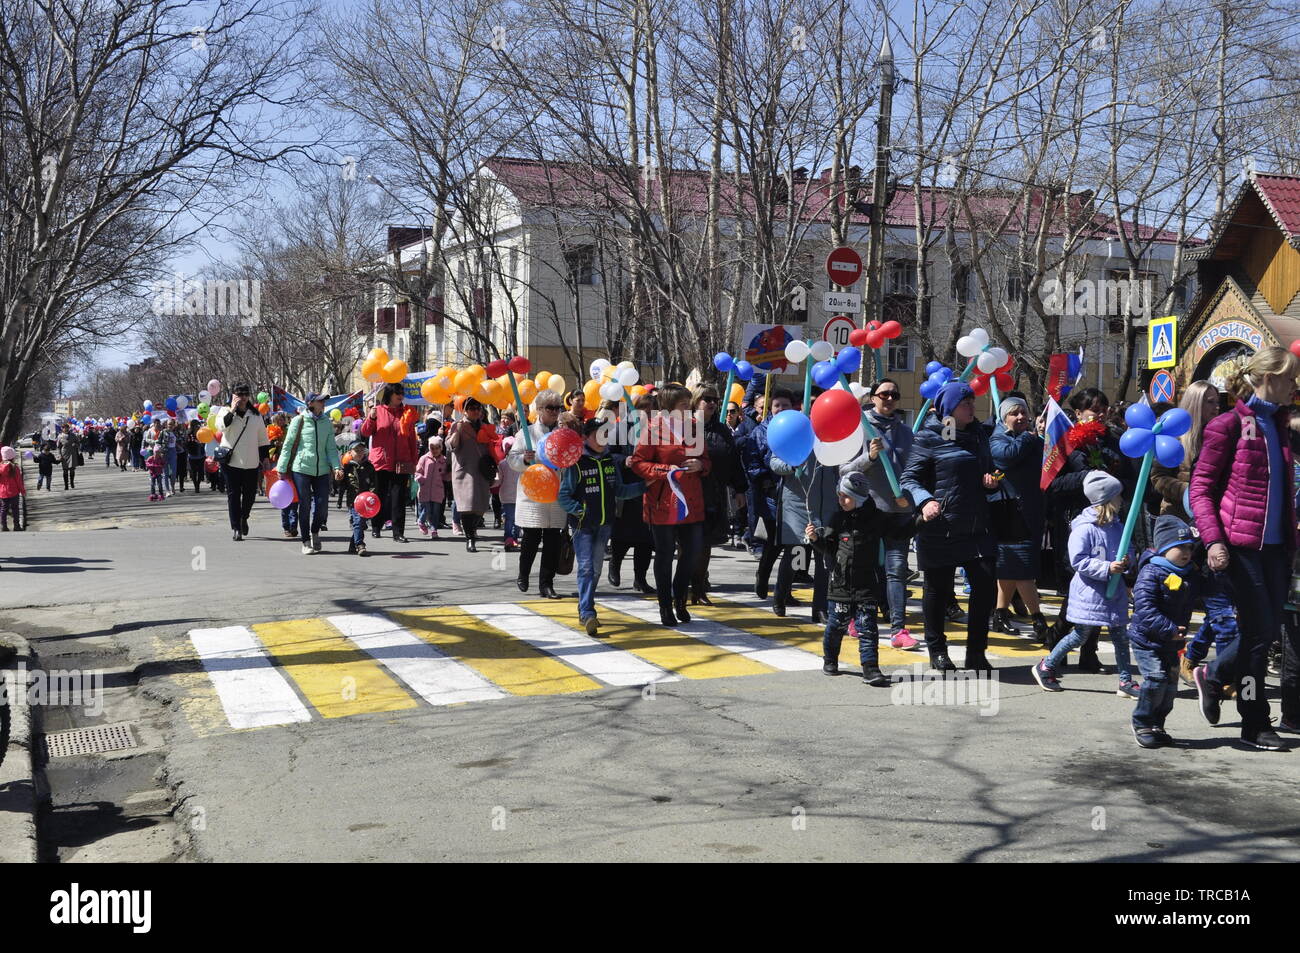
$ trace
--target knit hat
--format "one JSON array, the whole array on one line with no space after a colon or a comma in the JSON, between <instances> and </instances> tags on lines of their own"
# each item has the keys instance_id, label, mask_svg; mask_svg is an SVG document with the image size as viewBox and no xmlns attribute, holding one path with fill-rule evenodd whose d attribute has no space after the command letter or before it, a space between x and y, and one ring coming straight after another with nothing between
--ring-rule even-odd
<instances>
[{"instance_id":1,"label":"knit hat","mask_svg":"<svg viewBox=\"0 0 1300 953\"><path fill-rule=\"evenodd\" d=\"M854 499L856 505L860 506L866 501L870 494L869 481L865 473L854 471L843 475L838 485L838 492Z\"/></svg>"},{"instance_id":2,"label":"knit hat","mask_svg":"<svg viewBox=\"0 0 1300 953\"><path fill-rule=\"evenodd\" d=\"M1086 476L1083 486L1084 493L1089 502L1095 505L1100 505L1119 495L1122 491L1122 485L1119 480L1102 470L1093 470Z\"/></svg>"},{"instance_id":3,"label":"knit hat","mask_svg":"<svg viewBox=\"0 0 1300 953\"><path fill-rule=\"evenodd\" d=\"M942 388L936 401L936 407L941 418L950 416L957 405L964 400L975 396L973 391L965 382L952 382L947 384Z\"/></svg>"},{"instance_id":4,"label":"knit hat","mask_svg":"<svg viewBox=\"0 0 1300 953\"><path fill-rule=\"evenodd\" d=\"M0 459L7 461L12 461L15 457L15 452L13 447L9 446L6 446L0 449Z\"/></svg>"},{"instance_id":5,"label":"knit hat","mask_svg":"<svg viewBox=\"0 0 1300 953\"><path fill-rule=\"evenodd\" d=\"M1165 514L1157 518L1154 525L1153 535L1154 547L1157 554L1162 555L1175 546L1186 545L1191 545L1195 542L1192 535L1190 527L1182 520L1171 514Z\"/></svg>"},{"instance_id":6,"label":"knit hat","mask_svg":"<svg viewBox=\"0 0 1300 953\"><path fill-rule=\"evenodd\" d=\"M1026 401L1018 397L1002 397L999 409L999 419L1004 420L1009 412L1016 407L1022 407L1027 416L1030 412Z\"/></svg>"}]
</instances>

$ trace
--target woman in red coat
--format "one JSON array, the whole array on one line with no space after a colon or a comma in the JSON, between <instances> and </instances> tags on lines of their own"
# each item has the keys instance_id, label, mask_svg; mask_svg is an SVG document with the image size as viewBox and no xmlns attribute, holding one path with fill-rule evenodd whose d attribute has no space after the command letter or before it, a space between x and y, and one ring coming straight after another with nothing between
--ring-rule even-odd
<instances>
[{"instance_id":1,"label":"woman in red coat","mask_svg":"<svg viewBox=\"0 0 1300 953\"><path fill-rule=\"evenodd\" d=\"M402 384L387 384L381 393L379 401L363 421L360 431L361 436L370 440L369 460L376 470L376 492L381 502L381 510L373 521L373 536L379 537L385 521L392 520L394 541L406 542L404 535L406 511L410 491L409 482L419 455L418 439L415 428L417 413L412 409L404 408Z\"/></svg>"},{"instance_id":2,"label":"woman in red coat","mask_svg":"<svg viewBox=\"0 0 1300 953\"><path fill-rule=\"evenodd\" d=\"M628 466L645 481L647 487L643 500L643 513L654 543L654 570L662 623L667 627L691 620L685 604L691 577L704 545L702 528L705 514L701 478L712 470L704 441L703 427L697 424L690 410L691 393L680 384L668 384L658 391L659 413L644 429L636 450L628 459ZM675 552L679 558L675 572L672 565Z\"/></svg>"}]
</instances>

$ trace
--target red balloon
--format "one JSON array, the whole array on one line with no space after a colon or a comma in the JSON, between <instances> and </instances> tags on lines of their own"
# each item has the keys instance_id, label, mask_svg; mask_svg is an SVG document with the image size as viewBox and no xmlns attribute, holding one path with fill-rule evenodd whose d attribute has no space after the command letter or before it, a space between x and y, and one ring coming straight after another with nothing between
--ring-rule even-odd
<instances>
[{"instance_id":1,"label":"red balloon","mask_svg":"<svg viewBox=\"0 0 1300 953\"><path fill-rule=\"evenodd\" d=\"M1300 357L1300 339L1296 339L1298 340L1292 342L1289 348L1292 353L1299 357Z\"/></svg>"},{"instance_id":2,"label":"red balloon","mask_svg":"<svg viewBox=\"0 0 1300 953\"><path fill-rule=\"evenodd\" d=\"M507 363L503 360L498 359L490 362L486 367L486 374L488 378L497 378L502 376L506 373L508 368Z\"/></svg>"},{"instance_id":3,"label":"red balloon","mask_svg":"<svg viewBox=\"0 0 1300 953\"><path fill-rule=\"evenodd\" d=\"M873 331L879 329L880 325L879 322L873 320L866 325L866 329L869 331Z\"/></svg>"},{"instance_id":4,"label":"red balloon","mask_svg":"<svg viewBox=\"0 0 1300 953\"><path fill-rule=\"evenodd\" d=\"M994 379L1000 393L1006 393L1013 389L1014 385L1014 377L1010 374L1003 372L997 372Z\"/></svg>"},{"instance_id":5,"label":"red balloon","mask_svg":"<svg viewBox=\"0 0 1300 953\"><path fill-rule=\"evenodd\" d=\"M981 396L987 393L989 388L989 381L986 375L980 374L969 380L969 386L975 395Z\"/></svg>"},{"instance_id":6,"label":"red balloon","mask_svg":"<svg viewBox=\"0 0 1300 953\"><path fill-rule=\"evenodd\" d=\"M219 463L214 459L210 458L205 461L205 470L209 473L215 473L219 468Z\"/></svg>"},{"instance_id":7,"label":"red balloon","mask_svg":"<svg viewBox=\"0 0 1300 953\"><path fill-rule=\"evenodd\" d=\"M879 348L885 343L885 338L881 330L877 329L868 332L866 338L867 346L873 348Z\"/></svg>"},{"instance_id":8,"label":"red balloon","mask_svg":"<svg viewBox=\"0 0 1300 953\"><path fill-rule=\"evenodd\" d=\"M557 469L563 469L573 465L577 462L581 455L584 444L581 436L575 431L566 427L559 427L547 437L546 450L547 456Z\"/></svg>"},{"instance_id":9,"label":"red balloon","mask_svg":"<svg viewBox=\"0 0 1300 953\"><path fill-rule=\"evenodd\" d=\"M861 328L855 328L849 335L849 344L856 347L861 347L866 343L868 334L867 329Z\"/></svg>"},{"instance_id":10,"label":"red balloon","mask_svg":"<svg viewBox=\"0 0 1300 953\"><path fill-rule=\"evenodd\" d=\"M885 338L892 339L899 337L903 332L902 325L897 321L891 320L883 324L880 329Z\"/></svg>"},{"instance_id":11,"label":"red balloon","mask_svg":"<svg viewBox=\"0 0 1300 953\"><path fill-rule=\"evenodd\" d=\"M851 392L838 388L824 391L813 403L810 418L814 433L822 441L827 443L846 439L856 431L861 422L861 409L857 400Z\"/></svg>"},{"instance_id":12,"label":"red balloon","mask_svg":"<svg viewBox=\"0 0 1300 953\"><path fill-rule=\"evenodd\" d=\"M368 519L377 516L381 508L380 500L375 493L367 491L357 495L354 502L354 508L361 517Z\"/></svg>"},{"instance_id":13,"label":"red balloon","mask_svg":"<svg viewBox=\"0 0 1300 953\"><path fill-rule=\"evenodd\" d=\"M1014 358L1009 355L1007 360L1001 368L997 369L1004 372L1010 372L1014 364Z\"/></svg>"},{"instance_id":14,"label":"red balloon","mask_svg":"<svg viewBox=\"0 0 1300 953\"><path fill-rule=\"evenodd\" d=\"M515 356L508 362L509 370L518 375L525 376L530 375L532 366L531 363L526 357L520 356Z\"/></svg>"}]
</instances>

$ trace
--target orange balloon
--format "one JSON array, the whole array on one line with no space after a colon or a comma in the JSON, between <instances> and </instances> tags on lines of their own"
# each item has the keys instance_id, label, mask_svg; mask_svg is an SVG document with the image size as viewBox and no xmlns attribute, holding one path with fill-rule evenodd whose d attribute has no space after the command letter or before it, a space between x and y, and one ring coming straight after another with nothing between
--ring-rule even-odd
<instances>
[{"instance_id":1,"label":"orange balloon","mask_svg":"<svg viewBox=\"0 0 1300 953\"><path fill-rule=\"evenodd\" d=\"M468 370L462 370L456 374L454 382L454 392L459 395L464 396L471 396L474 392L477 386L478 382Z\"/></svg>"},{"instance_id":2,"label":"orange balloon","mask_svg":"<svg viewBox=\"0 0 1300 953\"><path fill-rule=\"evenodd\" d=\"M471 374L475 381L480 382L487 378L487 373L485 368L477 363L466 368L466 373Z\"/></svg>"},{"instance_id":3,"label":"orange balloon","mask_svg":"<svg viewBox=\"0 0 1300 953\"><path fill-rule=\"evenodd\" d=\"M202 443L209 443L214 437L214 433L209 427L200 427L196 434L197 439Z\"/></svg>"},{"instance_id":4,"label":"orange balloon","mask_svg":"<svg viewBox=\"0 0 1300 953\"><path fill-rule=\"evenodd\" d=\"M383 370L384 364L372 355L364 361L361 368L361 372L364 379L372 383L377 383L383 379Z\"/></svg>"},{"instance_id":5,"label":"orange balloon","mask_svg":"<svg viewBox=\"0 0 1300 953\"><path fill-rule=\"evenodd\" d=\"M369 352L369 358L373 358L381 365L388 363L390 359L388 353L384 349L376 347Z\"/></svg>"},{"instance_id":6,"label":"orange balloon","mask_svg":"<svg viewBox=\"0 0 1300 953\"><path fill-rule=\"evenodd\" d=\"M592 380L587 382L583 389L585 401L585 407L592 410L596 409L601 399L599 391L602 385L602 381Z\"/></svg>"},{"instance_id":7,"label":"orange balloon","mask_svg":"<svg viewBox=\"0 0 1300 953\"><path fill-rule=\"evenodd\" d=\"M542 503L551 503L557 501L560 484L559 476L549 468L542 464L533 464L521 474L519 483L525 494L532 501Z\"/></svg>"},{"instance_id":8,"label":"orange balloon","mask_svg":"<svg viewBox=\"0 0 1300 953\"><path fill-rule=\"evenodd\" d=\"M258 410L260 414L265 415L270 414L270 407L268 403L263 403L258 406Z\"/></svg>"},{"instance_id":9,"label":"orange balloon","mask_svg":"<svg viewBox=\"0 0 1300 953\"><path fill-rule=\"evenodd\" d=\"M526 379L518 383L520 399L525 405L532 403L538 394L539 388L532 380Z\"/></svg>"},{"instance_id":10,"label":"orange balloon","mask_svg":"<svg viewBox=\"0 0 1300 953\"><path fill-rule=\"evenodd\" d=\"M423 398L431 404L441 403L445 401L440 399L441 391L435 378L429 378L422 383L420 391Z\"/></svg>"},{"instance_id":11,"label":"orange balloon","mask_svg":"<svg viewBox=\"0 0 1300 953\"><path fill-rule=\"evenodd\" d=\"M479 385L479 394L475 395L481 402L492 406L496 406L500 399L503 386L498 381L492 380L486 380Z\"/></svg>"},{"instance_id":12,"label":"orange balloon","mask_svg":"<svg viewBox=\"0 0 1300 953\"><path fill-rule=\"evenodd\" d=\"M541 371L534 379L535 385L538 390L543 390L547 388L547 383L552 375L550 371Z\"/></svg>"},{"instance_id":13,"label":"orange balloon","mask_svg":"<svg viewBox=\"0 0 1300 953\"><path fill-rule=\"evenodd\" d=\"M737 383L732 385L732 389L729 398L729 403L735 403L739 408L743 403L745 389L744 385Z\"/></svg>"},{"instance_id":14,"label":"orange balloon","mask_svg":"<svg viewBox=\"0 0 1300 953\"><path fill-rule=\"evenodd\" d=\"M393 384L400 383L407 375L409 370L406 362L398 359L394 359L386 363L383 368L382 375L382 379L387 383Z\"/></svg>"},{"instance_id":15,"label":"orange balloon","mask_svg":"<svg viewBox=\"0 0 1300 953\"><path fill-rule=\"evenodd\" d=\"M464 404L468 397L468 395L462 395L464 394L455 396L453 403L455 412L463 412L464 408Z\"/></svg>"}]
</instances>

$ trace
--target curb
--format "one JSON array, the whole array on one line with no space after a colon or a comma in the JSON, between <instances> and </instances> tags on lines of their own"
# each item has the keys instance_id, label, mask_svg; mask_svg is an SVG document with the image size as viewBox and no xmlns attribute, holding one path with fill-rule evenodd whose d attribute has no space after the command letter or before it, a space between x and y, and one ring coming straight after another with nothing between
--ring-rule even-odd
<instances>
[{"instance_id":1,"label":"curb","mask_svg":"<svg viewBox=\"0 0 1300 953\"><path fill-rule=\"evenodd\" d=\"M32 719L27 697L27 685L16 686L17 667L21 664L29 674L35 661L31 646L25 638L13 632L0 632L0 676L3 680L2 688L10 702L11 724L8 745L0 771L0 863L36 863L38 859L36 814L37 792L35 780Z\"/></svg>"}]
</instances>

